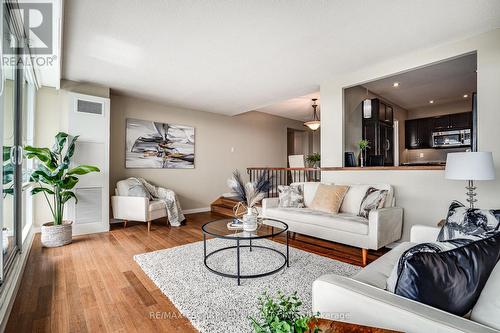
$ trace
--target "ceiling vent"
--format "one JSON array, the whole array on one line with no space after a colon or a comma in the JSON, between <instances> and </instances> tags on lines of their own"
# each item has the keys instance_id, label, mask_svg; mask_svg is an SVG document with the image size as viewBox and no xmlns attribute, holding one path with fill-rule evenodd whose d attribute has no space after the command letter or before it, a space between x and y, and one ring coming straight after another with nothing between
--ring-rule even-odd
<instances>
[{"instance_id":1,"label":"ceiling vent","mask_svg":"<svg viewBox=\"0 0 500 333\"><path fill-rule=\"evenodd\" d=\"M82 99L78 98L77 100L76 107L76 112L92 114L101 115L103 115L104 105L103 103L95 102Z\"/></svg>"}]
</instances>

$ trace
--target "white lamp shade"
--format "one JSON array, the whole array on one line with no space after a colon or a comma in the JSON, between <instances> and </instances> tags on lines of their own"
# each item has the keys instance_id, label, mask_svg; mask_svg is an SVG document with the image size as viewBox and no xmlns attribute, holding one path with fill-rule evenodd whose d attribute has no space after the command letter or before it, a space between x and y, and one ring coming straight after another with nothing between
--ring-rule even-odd
<instances>
[{"instance_id":1,"label":"white lamp shade","mask_svg":"<svg viewBox=\"0 0 500 333\"><path fill-rule=\"evenodd\" d=\"M491 180L495 179L495 171L492 154L491 152L463 152L461 153L449 153L447 156L445 175L445 179L462 180Z\"/></svg>"},{"instance_id":2,"label":"white lamp shade","mask_svg":"<svg viewBox=\"0 0 500 333\"><path fill-rule=\"evenodd\" d=\"M371 118L372 116L372 103L371 99L367 99L363 101L363 117L366 118Z\"/></svg>"},{"instance_id":3,"label":"white lamp shade","mask_svg":"<svg viewBox=\"0 0 500 333\"><path fill-rule=\"evenodd\" d=\"M314 120L306 122L303 124L309 128L314 131L318 129L319 128L321 123L320 122L319 120Z\"/></svg>"}]
</instances>

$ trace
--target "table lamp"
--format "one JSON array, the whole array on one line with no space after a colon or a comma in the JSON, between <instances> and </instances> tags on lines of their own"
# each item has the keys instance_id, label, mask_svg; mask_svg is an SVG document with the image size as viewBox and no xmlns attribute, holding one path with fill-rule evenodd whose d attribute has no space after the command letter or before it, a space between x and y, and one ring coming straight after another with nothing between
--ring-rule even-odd
<instances>
[{"instance_id":1,"label":"table lamp","mask_svg":"<svg viewBox=\"0 0 500 333\"><path fill-rule=\"evenodd\" d=\"M447 157L445 173L445 178L455 180L466 180L468 183L466 187L467 191L466 193L468 198L467 201L470 205L470 208L474 208L474 203L477 202L474 181L483 180L495 180L495 171L492 154L491 152L461 152L459 153L448 153Z\"/></svg>"}]
</instances>

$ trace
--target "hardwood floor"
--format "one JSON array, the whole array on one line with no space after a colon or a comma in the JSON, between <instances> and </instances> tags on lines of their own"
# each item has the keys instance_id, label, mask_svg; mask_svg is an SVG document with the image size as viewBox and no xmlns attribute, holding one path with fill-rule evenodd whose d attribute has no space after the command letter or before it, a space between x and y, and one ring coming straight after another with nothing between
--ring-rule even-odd
<instances>
[{"instance_id":1,"label":"hardwood floor","mask_svg":"<svg viewBox=\"0 0 500 333\"><path fill-rule=\"evenodd\" d=\"M40 247L40 235L36 235L19 291L7 325L6 332L156 332L196 332L188 320L182 316L172 304L143 272L133 260L133 255L181 245L202 240L201 227L204 223L221 218L219 215L211 213L188 214L186 225L179 228L165 227L166 221L159 220L154 222L148 235L146 223L129 223L125 230L121 224L113 225L111 232L75 237L72 244L63 247L49 249ZM361 249L299 235L289 241L291 246L350 263L360 265L361 261ZM372 261L387 251L369 251L368 260Z\"/></svg>"}]
</instances>

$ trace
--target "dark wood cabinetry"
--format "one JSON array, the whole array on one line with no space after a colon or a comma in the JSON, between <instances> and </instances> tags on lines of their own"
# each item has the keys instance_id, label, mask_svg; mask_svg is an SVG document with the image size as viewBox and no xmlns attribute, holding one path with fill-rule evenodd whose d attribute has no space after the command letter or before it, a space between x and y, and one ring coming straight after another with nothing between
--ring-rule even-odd
<instances>
[{"instance_id":1,"label":"dark wood cabinetry","mask_svg":"<svg viewBox=\"0 0 500 333\"><path fill-rule=\"evenodd\" d=\"M430 148L432 145L432 118L420 118L422 119L407 120L405 123L405 144L407 149L419 149Z\"/></svg>"},{"instance_id":2,"label":"dark wood cabinetry","mask_svg":"<svg viewBox=\"0 0 500 333\"><path fill-rule=\"evenodd\" d=\"M370 144L370 148L366 151L366 159L368 167L371 160L376 161L382 161L382 165L390 166L394 164L393 139L393 107L378 99L371 99L372 111L372 116L369 118L364 118L362 113L362 135L363 139L368 140Z\"/></svg>"},{"instance_id":3,"label":"dark wood cabinetry","mask_svg":"<svg viewBox=\"0 0 500 333\"><path fill-rule=\"evenodd\" d=\"M393 107L383 102L378 99L373 99L372 102L373 112L374 116L376 116L378 121L388 124L392 126L393 124Z\"/></svg>"},{"instance_id":4,"label":"dark wood cabinetry","mask_svg":"<svg viewBox=\"0 0 500 333\"><path fill-rule=\"evenodd\" d=\"M451 128L456 129L468 129L472 128L472 112L464 112L466 113L461 113L457 114L452 117L450 117L450 124Z\"/></svg>"},{"instance_id":5,"label":"dark wood cabinetry","mask_svg":"<svg viewBox=\"0 0 500 333\"><path fill-rule=\"evenodd\" d=\"M467 112L463 113L460 113L428 118L424 118L409 120L405 120L405 149L417 149L432 148L432 132L438 132L455 130L468 129L472 128L472 112Z\"/></svg>"},{"instance_id":6,"label":"dark wood cabinetry","mask_svg":"<svg viewBox=\"0 0 500 333\"><path fill-rule=\"evenodd\" d=\"M472 112L466 112L464 113L460 113L447 115L431 118L433 122L433 131L438 131L457 130L466 129L472 127Z\"/></svg>"}]
</instances>

